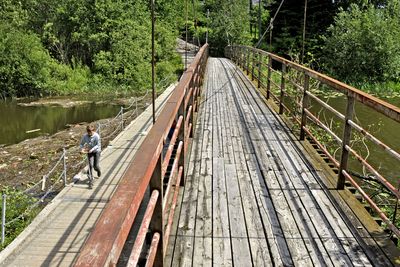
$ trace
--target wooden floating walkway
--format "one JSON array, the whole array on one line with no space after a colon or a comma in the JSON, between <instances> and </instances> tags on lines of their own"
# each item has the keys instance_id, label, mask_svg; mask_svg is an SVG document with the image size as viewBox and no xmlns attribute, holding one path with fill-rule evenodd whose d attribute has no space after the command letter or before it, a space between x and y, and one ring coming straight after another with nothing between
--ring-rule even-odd
<instances>
[{"instance_id":1,"label":"wooden floating walkway","mask_svg":"<svg viewBox=\"0 0 400 267\"><path fill-rule=\"evenodd\" d=\"M326 188L321 185L318 171L309 164L282 125L279 118L267 107L256 93L250 81L227 59L209 58L199 116L187 173L185 187L181 196L182 200L168 248L165 262L167 266L388 266L392 264L379 252L369 250L351 226L347 225L345 216L335 206Z\"/></svg>"},{"instance_id":2,"label":"wooden floating walkway","mask_svg":"<svg viewBox=\"0 0 400 267\"><path fill-rule=\"evenodd\" d=\"M143 140L152 125L152 107L150 106L119 134L102 153L100 165L103 171L103 176L95 180L93 189L89 191L86 176L82 174L82 180L66 188L41 212L30 226L19 236L17 241L9 245L5 250L0 253L0 266L13 266L17 267L26 266L32 267L37 266L72 266L78 254L104 208L118 185L120 179L129 165ZM176 86L171 84L156 100L157 114L162 110L163 105Z\"/></svg>"}]
</instances>

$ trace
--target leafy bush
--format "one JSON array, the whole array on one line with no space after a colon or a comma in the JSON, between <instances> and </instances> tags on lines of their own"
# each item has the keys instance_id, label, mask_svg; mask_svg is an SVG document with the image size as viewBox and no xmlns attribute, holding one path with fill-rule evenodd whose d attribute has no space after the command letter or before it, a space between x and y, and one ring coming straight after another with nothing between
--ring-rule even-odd
<instances>
[{"instance_id":1,"label":"leafy bush","mask_svg":"<svg viewBox=\"0 0 400 267\"><path fill-rule=\"evenodd\" d=\"M400 11L398 4L393 4L394 2L378 8L371 5L362 10L356 5L351 5L348 11L341 11L335 19L335 23L328 30L328 34L325 38L324 55L325 53L324 63L329 72L341 79L350 82L367 82L400 81L400 20L398 15Z\"/></svg>"},{"instance_id":2,"label":"leafy bush","mask_svg":"<svg viewBox=\"0 0 400 267\"><path fill-rule=\"evenodd\" d=\"M32 205L36 203L37 200L16 189L9 187L4 187L1 194L6 194L6 220L5 237L5 241L2 247L3 248L5 247L20 234L35 217L39 213L40 209L39 205L33 208L32 209ZM0 215L2 212L2 202L0 208ZM17 219L15 221L11 222L13 219Z\"/></svg>"}]
</instances>

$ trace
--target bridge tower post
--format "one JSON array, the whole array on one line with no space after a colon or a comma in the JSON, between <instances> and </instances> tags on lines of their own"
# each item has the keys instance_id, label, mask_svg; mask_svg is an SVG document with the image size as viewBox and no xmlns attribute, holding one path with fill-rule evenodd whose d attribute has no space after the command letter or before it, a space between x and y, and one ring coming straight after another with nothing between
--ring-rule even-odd
<instances>
[{"instance_id":1,"label":"bridge tower post","mask_svg":"<svg viewBox=\"0 0 400 267\"><path fill-rule=\"evenodd\" d=\"M345 117L345 122L342 141L342 150L340 163L338 180L337 185L337 189L340 190L344 189L345 181L345 175L343 174L343 170L347 171L349 152L346 148L350 143L351 137L351 131L352 127L349 123L349 120L352 120L354 114L354 110L355 100L353 96L348 93L347 98L347 105Z\"/></svg>"}]
</instances>

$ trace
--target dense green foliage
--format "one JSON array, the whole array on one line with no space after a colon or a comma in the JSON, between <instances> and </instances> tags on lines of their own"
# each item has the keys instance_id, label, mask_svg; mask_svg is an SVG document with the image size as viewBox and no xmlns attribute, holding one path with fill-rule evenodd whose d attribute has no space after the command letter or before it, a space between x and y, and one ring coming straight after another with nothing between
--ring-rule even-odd
<instances>
[{"instance_id":1,"label":"dense green foliage","mask_svg":"<svg viewBox=\"0 0 400 267\"><path fill-rule=\"evenodd\" d=\"M15 1L7 0L0 3L0 90L3 95L27 95L49 93L62 93L86 91L102 88L122 88L130 90L139 90L149 87L151 74L151 19L148 1L143 0L119 1L104 0L100 1L74 0L59 1L49 0L35 0ZM184 0L168 1L159 0L157 4L157 28L156 43L157 55L156 59L158 79L163 80L168 76L170 81L176 79L176 74L181 68L181 61L175 50L178 26L183 23L183 15L181 11Z\"/></svg>"},{"instance_id":2,"label":"dense green foliage","mask_svg":"<svg viewBox=\"0 0 400 267\"><path fill-rule=\"evenodd\" d=\"M391 3L384 8L377 8L372 5L362 9L356 5L352 5L348 11L341 11L335 19L335 23L328 29L328 33L323 51L326 66L330 73L346 81L359 83L368 82L400 81L400 9L398 4Z\"/></svg>"},{"instance_id":3,"label":"dense green foliage","mask_svg":"<svg viewBox=\"0 0 400 267\"><path fill-rule=\"evenodd\" d=\"M40 210L40 206L33 206L37 201L36 199L27 195L19 190L8 187L3 187L2 191L2 195L6 194L6 218L5 237L5 241L1 248L6 247L12 240L16 238L35 217ZM1 202L0 211L2 213L2 204Z\"/></svg>"},{"instance_id":4,"label":"dense green foliage","mask_svg":"<svg viewBox=\"0 0 400 267\"><path fill-rule=\"evenodd\" d=\"M57 1L53 0L27 0L19 1L5 0L0 3L0 95L36 95L118 90L140 90L149 87L151 74L150 34L151 26L149 0L110 1L74 0ZM285 0L273 24L272 33L268 32L261 42L261 49L268 50L297 61L301 61L345 81L360 85L379 83L392 84L398 82L400 73L399 52L400 43L399 0L323 0L308 0L306 30L303 53L304 1ZM185 39L187 27L189 41L200 45L205 43L207 29L212 54L221 56L226 45L232 44L255 45L270 23L281 2L280 0L263 0L261 4L248 0L227 1L223 0L157 0L156 5L157 79L172 81L181 69L181 61L175 52L176 40L178 36ZM211 14L207 19L207 9Z\"/></svg>"},{"instance_id":5,"label":"dense green foliage","mask_svg":"<svg viewBox=\"0 0 400 267\"><path fill-rule=\"evenodd\" d=\"M305 1L285 0L273 24L272 32L267 33L261 44L263 50L271 51L280 55L305 64L365 90L383 94L388 91L395 91L400 88L398 84L400 77L400 0L375 0L327 1L307 0L307 8L304 57L302 56L304 16L304 7ZM263 0L263 5L272 18L281 3L281 0L269 1ZM266 29L271 21L262 22L262 28Z\"/></svg>"}]
</instances>

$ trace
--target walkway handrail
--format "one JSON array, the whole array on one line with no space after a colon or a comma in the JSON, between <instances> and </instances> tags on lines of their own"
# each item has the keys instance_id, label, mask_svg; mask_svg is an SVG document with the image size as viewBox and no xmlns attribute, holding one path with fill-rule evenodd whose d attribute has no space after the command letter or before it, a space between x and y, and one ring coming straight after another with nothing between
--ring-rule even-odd
<instances>
[{"instance_id":1,"label":"walkway handrail","mask_svg":"<svg viewBox=\"0 0 400 267\"><path fill-rule=\"evenodd\" d=\"M350 132L355 131L385 151L393 158L400 161L400 153L385 144L367 130L356 123L354 119L354 110L356 101L380 113L400 124L400 108L390 104L353 87L306 67L268 52L248 46L228 46L225 50L225 55L246 71L254 79L258 82L258 87L266 99L273 98L279 106L279 114L288 113L296 123L297 121L300 131L300 140L304 140L307 134L310 139L327 157L338 170L337 189L343 189L346 178L354 187L393 233L400 238L400 231L396 225L396 211L391 221L388 217L388 214L382 211L367 192L361 187L348 169L348 161L350 156L359 161L361 165L375 176L377 181L383 185L395 198L396 208L400 197L400 190L394 186L375 168L351 146L352 136ZM311 78L318 82L345 95L348 98L345 115L338 111L316 95L310 92ZM320 120L310 106L310 101L313 101L336 116L343 125L343 134L341 139L336 133L334 129ZM338 143L341 150L341 158L337 159L313 132L313 128L307 125L309 120L311 122ZM294 70L295 82L289 75L289 70ZM292 94L287 87L293 86ZM280 66L282 70L275 70Z\"/></svg>"},{"instance_id":2,"label":"walkway handrail","mask_svg":"<svg viewBox=\"0 0 400 267\"><path fill-rule=\"evenodd\" d=\"M140 206L145 199L146 192L150 192L152 201L146 201L147 210L137 237L128 266L136 266L138 256L142 250L144 235L148 232L153 239L149 251L151 256L146 259L153 261L156 266L162 266L168 240L168 233L171 226L174 212L179 185L183 185L184 177L184 161L189 141L195 126L194 115L198 106L198 98L208 56L208 45L206 44L199 51L189 67L182 76L180 81L169 98L147 136L140 147L121 180L115 192L101 215L78 257L75 266L115 266L134 222ZM170 156L166 159L163 150L169 146L177 147L179 142L179 147L175 157ZM169 138L170 133L176 130L176 124L177 120L183 120L179 127L175 140ZM164 176L163 167L168 164L173 165L173 170ZM164 192L164 187L173 189ZM171 199L170 203L163 205L164 199L167 203ZM169 181L165 185L165 180Z\"/></svg>"}]
</instances>

